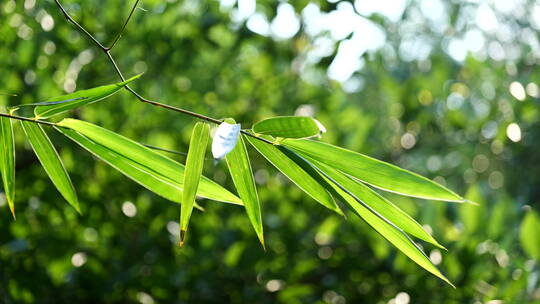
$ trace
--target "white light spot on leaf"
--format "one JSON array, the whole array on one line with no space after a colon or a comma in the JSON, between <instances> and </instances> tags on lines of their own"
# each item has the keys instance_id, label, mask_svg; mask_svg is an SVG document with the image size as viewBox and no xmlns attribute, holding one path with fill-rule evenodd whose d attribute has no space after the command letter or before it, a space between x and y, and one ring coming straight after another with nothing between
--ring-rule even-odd
<instances>
[{"instance_id":1,"label":"white light spot on leaf","mask_svg":"<svg viewBox=\"0 0 540 304\"><path fill-rule=\"evenodd\" d=\"M507 137L512 141L514 142L518 142L521 140L522 136L521 130L518 124L514 123L510 123L512 124L509 124L506 130Z\"/></svg>"},{"instance_id":2,"label":"white light spot on leaf","mask_svg":"<svg viewBox=\"0 0 540 304\"><path fill-rule=\"evenodd\" d=\"M225 122L220 124L215 133L212 144L212 153L214 158L220 159L226 156L229 152L233 150L237 142L240 132L240 124L232 124Z\"/></svg>"},{"instance_id":3,"label":"white light spot on leaf","mask_svg":"<svg viewBox=\"0 0 540 304\"><path fill-rule=\"evenodd\" d=\"M265 15L264 15L260 13L254 13L248 20L246 25L249 30L260 35L267 36L269 35L270 31L270 25L267 20Z\"/></svg>"},{"instance_id":4,"label":"white light spot on leaf","mask_svg":"<svg viewBox=\"0 0 540 304\"><path fill-rule=\"evenodd\" d=\"M315 108L313 105L309 104L302 104L296 109L294 115L297 116L304 116L313 117L315 114Z\"/></svg>"},{"instance_id":5,"label":"white light spot on leaf","mask_svg":"<svg viewBox=\"0 0 540 304\"><path fill-rule=\"evenodd\" d=\"M538 85L537 85L534 83L528 83L526 87L527 94L528 94L533 97L538 98L536 97L540 97L540 93Z\"/></svg>"},{"instance_id":6,"label":"white light spot on leaf","mask_svg":"<svg viewBox=\"0 0 540 304\"><path fill-rule=\"evenodd\" d=\"M137 295L137 299L140 303L145 304L154 304L155 302L155 300L148 294L144 292L138 292Z\"/></svg>"},{"instance_id":7,"label":"white light spot on leaf","mask_svg":"<svg viewBox=\"0 0 540 304\"><path fill-rule=\"evenodd\" d=\"M405 149L411 149L416 143L416 139L414 135L410 133L405 133L401 138L400 142L402 147Z\"/></svg>"},{"instance_id":8,"label":"white light spot on leaf","mask_svg":"<svg viewBox=\"0 0 540 304\"><path fill-rule=\"evenodd\" d=\"M83 234L85 240L89 242L94 242L98 240L98 235L97 231L93 228L89 227L90 228L85 228Z\"/></svg>"},{"instance_id":9,"label":"white light spot on leaf","mask_svg":"<svg viewBox=\"0 0 540 304\"><path fill-rule=\"evenodd\" d=\"M440 264L442 260L442 256L441 252L437 249L435 249L431 251L429 257L431 261L434 265L438 265Z\"/></svg>"},{"instance_id":10,"label":"white light spot on leaf","mask_svg":"<svg viewBox=\"0 0 540 304\"><path fill-rule=\"evenodd\" d=\"M180 224L174 221L169 221L166 226L168 232L175 237L179 238L180 236Z\"/></svg>"},{"instance_id":11,"label":"white light spot on leaf","mask_svg":"<svg viewBox=\"0 0 540 304\"><path fill-rule=\"evenodd\" d=\"M324 246L320 248L319 247L318 254L319 258L324 259L322 260L326 260L328 259L332 256L333 252L332 248L328 246Z\"/></svg>"},{"instance_id":12,"label":"white light spot on leaf","mask_svg":"<svg viewBox=\"0 0 540 304\"><path fill-rule=\"evenodd\" d=\"M5 193L1 192L0 193L0 207L4 206L5 204L6 206L6 198Z\"/></svg>"},{"instance_id":13,"label":"white light spot on leaf","mask_svg":"<svg viewBox=\"0 0 540 304\"><path fill-rule=\"evenodd\" d=\"M76 84L74 79L70 78L69 78L65 80L64 85L64 91L67 93L72 93L74 92L76 88Z\"/></svg>"},{"instance_id":14,"label":"white light spot on leaf","mask_svg":"<svg viewBox=\"0 0 540 304\"><path fill-rule=\"evenodd\" d=\"M134 217L137 213L137 209L135 205L131 202L127 201L122 204L122 212L128 217Z\"/></svg>"},{"instance_id":15,"label":"white light spot on leaf","mask_svg":"<svg viewBox=\"0 0 540 304\"><path fill-rule=\"evenodd\" d=\"M284 282L280 280L271 280L267 282L266 287L267 291L271 292L275 292L278 291L283 288L284 284Z\"/></svg>"},{"instance_id":16,"label":"white light spot on leaf","mask_svg":"<svg viewBox=\"0 0 540 304\"><path fill-rule=\"evenodd\" d=\"M72 256L71 261L72 265L76 267L80 267L84 265L86 263L87 259L87 257L85 253L81 252L77 252Z\"/></svg>"},{"instance_id":17,"label":"white light spot on leaf","mask_svg":"<svg viewBox=\"0 0 540 304\"><path fill-rule=\"evenodd\" d=\"M504 175L499 171L495 171L491 173L488 178L488 182L489 186L493 189L497 189L501 188L504 184Z\"/></svg>"},{"instance_id":18,"label":"white light spot on leaf","mask_svg":"<svg viewBox=\"0 0 540 304\"><path fill-rule=\"evenodd\" d=\"M479 6L476 13L476 24L484 31L489 33L496 32L499 26L499 22L495 13L488 4L484 3Z\"/></svg>"},{"instance_id":19,"label":"white light spot on leaf","mask_svg":"<svg viewBox=\"0 0 540 304\"><path fill-rule=\"evenodd\" d=\"M233 19L236 21L241 22L249 17L256 12L256 1L254 0L239 0L237 4L238 9L234 11L233 15Z\"/></svg>"},{"instance_id":20,"label":"white light spot on leaf","mask_svg":"<svg viewBox=\"0 0 540 304\"><path fill-rule=\"evenodd\" d=\"M400 292L396 295L395 299L395 303L398 304L409 304L410 300L410 296L405 292Z\"/></svg>"},{"instance_id":21,"label":"white light spot on leaf","mask_svg":"<svg viewBox=\"0 0 540 304\"><path fill-rule=\"evenodd\" d=\"M34 0L26 0L24 3L24 7L26 10L30 10L34 8L36 3L36 1Z\"/></svg>"},{"instance_id":22,"label":"white light spot on leaf","mask_svg":"<svg viewBox=\"0 0 540 304\"><path fill-rule=\"evenodd\" d=\"M371 1L364 1L358 0L354 2L354 5L359 14L366 16L370 16L376 13L380 14L384 16L393 22L399 21L402 16L406 6L406 1L402 0L393 0Z\"/></svg>"},{"instance_id":23,"label":"white light spot on leaf","mask_svg":"<svg viewBox=\"0 0 540 304\"><path fill-rule=\"evenodd\" d=\"M271 30L273 34L276 38L283 39L288 39L293 37L297 33L300 28L300 21L296 14L293 6L287 3L280 3L277 9L277 15L274 19L271 24Z\"/></svg>"},{"instance_id":24,"label":"white light spot on leaf","mask_svg":"<svg viewBox=\"0 0 540 304\"><path fill-rule=\"evenodd\" d=\"M41 19L40 23L43 30L47 32L51 31L54 27L54 20L51 16L47 14Z\"/></svg>"},{"instance_id":25,"label":"white light spot on leaf","mask_svg":"<svg viewBox=\"0 0 540 304\"><path fill-rule=\"evenodd\" d=\"M526 93L525 89L521 83L515 81L510 84L509 90L512 96L520 101L523 101L526 97Z\"/></svg>"}]
</instances>

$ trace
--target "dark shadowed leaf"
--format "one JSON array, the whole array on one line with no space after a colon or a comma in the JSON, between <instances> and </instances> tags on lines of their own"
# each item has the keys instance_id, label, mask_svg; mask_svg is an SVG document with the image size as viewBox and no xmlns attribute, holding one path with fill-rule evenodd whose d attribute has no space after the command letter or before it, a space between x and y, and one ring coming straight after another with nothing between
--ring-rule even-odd
<instances>
[{"instance_id":1,"label":"dark shadowed leaf","mask_svg":"<svg viewBox=\"0 0 540 304\"><path fill-rule=\"evenodd\" d=\"M318 135L323 131L324 127L314 119L310 117L294 116L282 116L280 117L274 117L257 122L253 127L253 131L258 134L270 135L275 137L292 138L301 138L310 137Z\"/></svg>"},{"instance_id":2,"label":"dark shadowed leaf","mask_svg":"<svg viewBox=\"0 0 540 304\"><path fill-rule=\"evenodd\" d=\"M536 211L530 210L526 215L523 220L521 224L520 231L520 239L521 245L525 252L532 258L537 260L540 259L540 236L539 232L540 226L540 217Z\"/></svg>"},{"instance_id":3,"label":"dark shadowed leaf","mask_svg":"<svg viewBox=\"0 0 540 304\"><path fill-rule=\"evenodd\" d=\"M180 246L183 245L194 203L197 190L201 176L204 162L204 158L209 136L209 125L202 122L197 122L193 130L189 147L184 175L184 189L182 197L180 224Z\"/></svg>"},{"instance_id":4,"label":"dark shadowed leaf","mask_svg":"<svg viewBox=\"0 0 540 304\"><path fill-rule=\"evenodd\" d=\"M42 128L42 126L35 123L25 121L21 121L21 124L26 135L33 149L44 169L55 186L66 200L80 213L79 202L75 190L67 172L56 150L48 137Z\"/></svg>"},{"instance_id":5,"label":"dark shadowed leaf","mask_svg":"<svg viewBox=\"0 0 540 304\"><path fill-rule=\"evenodd\" d=\"M15 149L12 125L11 119L4 117L0 117L0 173L3 183L4 190L9 207L14 218L15 218L15 207L14 203L15 197Z\"/></svg>"},{"instance_id":6,"label":"dark shadowed leaf","mask_svg":"<svg viewBox=\"0 0 540 304\"><path fill-rule=\"evenodd\" d=\"M485 201L480 188L478 184L474 184L466 191L465 198L470 201L477 203L477 205L471 204L465 204L458 208L458 213L461 220L465 228L462 232L469 234L473 234L480 229L484 228L483 218L485 218L486 214L486 206Z\"/></svg>"},{"instance_id":7,"label":"dark shadowed leaf","mask_svg":"<svg viewBox=\"0 0 540 304\"><path fill-rule=\"evenodd\" d=\"M36 118L47 118L64 112L72 109L93 103L99 101L112 95L122 88L126 85L140 77L142 75L137 75L125 81L114 84L102 86L86 90L79 91L69 94L52 98L44 102L35 104L36 106L34 111Z\"/></svg>"},{"instance_id":8,"label":"dark shadowed leaf","mask_svg":"<svg viewBox=\"0 0 540 304\"><path fill-rule=\"evenodd\" d=\"M417 174L400 168L385 162L372 158L365 155L322 142L310 140L301 140L285 139L282 144L304 155L311 157L358 179L361 181L383 190L420 198L456 202L464 202L463 198L441 185Z\"/></svg>"}]
</instances>

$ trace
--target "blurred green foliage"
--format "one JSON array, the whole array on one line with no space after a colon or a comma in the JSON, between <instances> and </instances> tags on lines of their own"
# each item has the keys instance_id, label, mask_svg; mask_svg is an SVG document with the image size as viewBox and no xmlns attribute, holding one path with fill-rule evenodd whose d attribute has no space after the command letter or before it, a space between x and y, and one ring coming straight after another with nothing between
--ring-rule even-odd
<instances>
[{"instance_id":1,"label":"blurred green foliage","mask_svg":"<svg viewBox=\"0 0 540 304\"><path fill-rule=\"evenodd\" d=\"M540 140L538 28L528 20L494 10L502 30L484 34L485 47L458 60L450 46L469 31L463 20L474 19L474 10L486 3L445 3L447 29L440 32L425 14L422 1L407 2L405 13L396 22L376 13L368 18L385 31L385 45L362 55L363 67L344 83L328 79L326 72L337 53L340 41L333 41L331 52L314 61L306 59L316 40L303 26L290 40L263 36L249 30L244 20L235 20L233 7L216 1L144 1L113 52L127 76L145 73L133 86L146 97L215 117L233 117L245 127L268 116L312 113L330 130L321 139L391 162L439 181L480 205L476 206L449 204L392 196L392 200L424 225L448 249L448 253L424 244L431 258L458 288L454 290L412 263L353 214L344 219L324 209L280 175L250 148L264 216L267 252L262 250L241 207L201 201L207 212L193 212L188 245L178 249L178 207L141 188L52 130L47 129L67 168L81 200L82 217L69 207L52 185L27 144L19 124L15 127L17 150L17 221L13 221L3 194L0 198L0 300L6 303L140 302L149 303L245 302L250 303L487 303L494 300L516 303L540 302L539 275ZM105 56L67 22L52 1L1 1L0 7L0 105L40 102L54 96L119 81ZM140 142L186 152L194 119L142 104L126 91L69 114L121 133ZM130 9L127 1L65 1L71 14L104 43L111 43ZM412 34L430 41L429 54L411 59L402 49ZM224 164L207 162L204 174L233 190ZM270 20L275 18L279 2L259 1L256 9ZM323 12L337 11L341 3L314 1ZM293 6L299 16L309 1L294 1ZM531 11L538 3L522 2L521 13ZM508 39L501 32L519 33Z\"/></svg>"}]
</instances>

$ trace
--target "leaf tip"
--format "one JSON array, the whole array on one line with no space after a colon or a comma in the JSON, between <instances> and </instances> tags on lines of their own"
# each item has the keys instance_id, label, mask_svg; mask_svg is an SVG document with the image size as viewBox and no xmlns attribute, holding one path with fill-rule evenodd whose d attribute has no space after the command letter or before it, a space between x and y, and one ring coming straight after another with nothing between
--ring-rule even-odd
<instances>
[{"instance_id":1,"label":"leaf tip","mask_svg":"<svg viewBox=\"0 0 540 304\"><path fill-rule=\"evenodd\" d=\"M264 237L262 234L262 232L259 236L258 234L258 237L264 251L266 252L266 248L265 244Z\"/></svg>"},{"instance_id":2,"label":"leaf tip","mask_svg":"<svg viewBox=\"0 0 540 304\"><path fill-rule=\"evenodd\" d=\"M341 216L345 219L347 219L347 217L340 207L336 204L335 208L331 209L334 211L339 215Z\"/></svg>"},{"instance_id":3,"label":"leaf tip","mask_svg":"<svg viewBox=\"0 0 540 304\"><path fill-rule=\"evenodd\" d=\"M64 127L68 128L68 125L69 123L74 121L74 119L70 118L65 118L61 120L62 121L57 122L57 126Z\"/></svg>"},{"instance_id":4,"label":"leaf tip","mask_svg":"<svg viewBox=\"0 0 540 304\"><path fill-rule=\"evenodd\" d=\"M13 219L16 220L15 208L13 204L11 203L10 202L9 206Z\"/></svg>"},{"instance_id":5,"label":"leaf tip","mask_svg":"<svg viewBox=\"0 0 540 304\"><path fill-rule=\"evenodd\" d=\"M451 282L446 278L445 277L445 282L449 284L453 289L457 289L457 287Z\"/></svg>"},{"instance_id":6,"label":"leaf tip","mask_svg":"<svg viewBox=\"0 0 540 304\"><path fill-rule=\"evenodd\" d=\"M467 199L463 199L463 203L465 203L475 206L480 206L480 204L471 200Z\"/></svg>"},{"instance_id":7,"label":"leaf tip","mask_svg":"<svg viewBox=\"0 0 540 304\"><path fill-rule=\"evenodd\" d=\"M82 212L79 205L75 205L77 206L73 206L80 216L81 214L82 216Z\"/></svg>"},{"instance_id":8,"label":"leaf tip","mask_svg":"<svg viewBox=\"0 0 540 304\"><path fill-rule=\"evenodd\" d=\"M203 212L205 212L205 208L196 203L194 203L194 207L200 211Z\"/></svg>"},{"instance_id":9,"label":"leaf tip","mask_svg":"<svg viewBox=\"0 0 540 304\"><path fill-rule=\"evenodd\" d=\"M124 81L117 84L118 86L122 87L127 85L131 82L141 77L144 73L139 73L141 74L138 74Z\"/></svg>"},{"instance_id":10,"label":"leaf tip","mask_svg":"<svg viewBox=\"0 0 540 304\"><path fill-rule=\"evenodd\" d=\"M185 229L181 229L180 232L180 238L179 247L181 248L183 247L185 243L185 239L186 231Z\"/></svg>"},{"instance_id":11,"label":"leaf tip","mask_svg":"<svg viewBox=\"0 0 540 304\"><path fill-rule=\"evenodd\" d=\"M437 276L438 277L445 282L450 285L453 289L457 289L457 288L444 274L440 271L438 271Z\"/></svg>"},{"instance_id":12,"label":"leaf tip","mask_svg":"<svg viewBox=\"0 0 540 304\"><path fill-rule=\"evenodd\" d=\"M441 244L427 231L426 232L428 237L429 238L424 240L426 241L440 249L445 250L443 251L448 251L448 249Z\"/></svg>"},{"instance_id":13,"label":"leaf tip","mask_svg":"<svg viewBox=\"0 0 540 304\"><path fill-rule=\"evenodd\" d=\"M441 244L439 243L433 238L433 240L432 244L439 248L440 249L441 249L448 252L448 249Z\"/></svg>"}]
</instances>

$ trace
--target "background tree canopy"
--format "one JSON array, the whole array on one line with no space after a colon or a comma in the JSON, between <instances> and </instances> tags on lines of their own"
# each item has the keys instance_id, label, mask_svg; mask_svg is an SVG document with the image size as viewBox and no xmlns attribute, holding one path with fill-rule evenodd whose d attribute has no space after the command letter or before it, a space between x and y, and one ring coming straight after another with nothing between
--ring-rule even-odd
<instances>
[{"instance_id":1,"label":"background tree canopy","mask_svg":"<svg viewBox=\"0 0 540 304\"><path fill-rule=\"evenodd\" d=\"M193 212L188 246L178 249L178 206L156 196L95 159L60 134L49 132L78 191L82 216L64 202L45 175L17 123L17 221L12 220L3 192L0 196L0 300L7 303L139 302L144 303L224 302L271 303L501 303L523 303L540 301L539 273L540 243L540 153L540 76L537 67L540 62L540 3L536 1L327 1L166 1L144 0L113 52L126 75L145 74L132 85L145 96L214 117L233 117L245 126L274 115L313 115L329 129L322 140L376 157L430 177L480 205L449 204L395 196L391 200L412 215L447 248L448 252L425 245L430 258L458 288L453 289L415 265L357 217L333 215L294 186L251 149L266 229L266 253L262 249L242 208L201 200L206 212ZM43 101L51 97L119 81L106 58L65 19L52 0L1 1L0 7L0 106ZM147 106L123 90L105 101L73 111L69 116L86 120L147 144L186 152L194 122L193 118ZM129 11L132 1L64 1L68 11L103 43L111 44ZM234 189L224 162L215 163L205 162L204 174L228 188Z\"/></svg>"}]
</instances>

